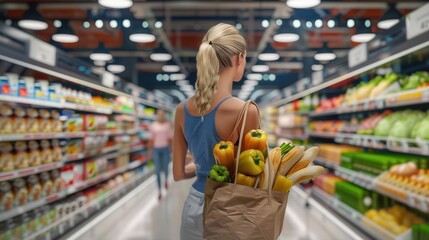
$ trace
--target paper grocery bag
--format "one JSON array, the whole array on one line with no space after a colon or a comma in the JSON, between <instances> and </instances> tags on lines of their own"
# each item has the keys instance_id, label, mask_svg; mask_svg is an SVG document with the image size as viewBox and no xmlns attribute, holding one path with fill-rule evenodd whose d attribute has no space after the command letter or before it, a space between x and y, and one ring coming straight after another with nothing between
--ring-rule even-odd
<instances>
[{"instance_id":1,"label":"paper grocery bag","mask_svg":"<svg viewBox=\"0 0 429 240\"><path fill-rule=\"evenodd\" d=\"M255 240L275 240L281 234L287 203L288 193L274 191L270 189L266 190L247 186L239 185L235 183L219 183L207 177L205 188L205 194L203 216L204 238L208 240L214 239ZM243 138L243 133L249 107L253 102L247 101L239 116L234 130L242 123L239 139L238 153L236 159L236 171L234 175L237 176L239 155L240 155ZM269 176L271 182L275 176ZM267 158L266 164L270 165Z\"/></svg>"},{"instance_id":2,"label":"paper grocery bag","mask_svg":"<svg viewBox=\"0 0 429 240\"><path fill-rule=\"evenodd\" d=\"M271 191L271 197L269 191L231 183L222 183L216 182L208 178L206 182L204 208L203 216L204 222L204 239L212 240L224 239L269 240L275 240L281 234L287 204L288 194L283 192Z\"/></svg>"}]
</instances>

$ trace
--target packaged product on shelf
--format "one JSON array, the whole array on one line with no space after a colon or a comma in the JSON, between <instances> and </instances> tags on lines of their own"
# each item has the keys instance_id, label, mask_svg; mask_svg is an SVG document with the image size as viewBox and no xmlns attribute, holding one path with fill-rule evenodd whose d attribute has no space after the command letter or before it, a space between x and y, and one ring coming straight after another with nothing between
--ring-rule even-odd
<instances>
[{"instance_id":1,"label":"packaged product on shelf","mask_svg":"<svg viewBox=\"0 0 429 240\"><path fill-rule=\"evenodd\" d=\"M6 181L7 182L0 182L0 212L4 211L8 211L12 209L14 206L14 196L11 184L10 183Z\"/></svg>"},{"instance_id":2,"label":"packaged product on shelf","mask_svg":"<svg viewBox=\"0 0 429 240\"><path fill-rule=\"evenodd\" d=\"M50 113L49 111L45 109L41 109L39 112L39 116L40 116L39 122L40 132L47 133L48 133L52 132L51 121L50 117L51 117Z\"/></svg>"},{"instance_id":3,"label":"packaged product on shelf","mask_svg":"<svg viewBox=\"0 0 429 240\"><path fill-rule=\"evenodd\" d=\"M14 111L14 115L12 125L13 132L18 134L22 134L27 132L26 122L25 115L26 117L26 113L23 109L19 108L16 108Z\"/></svg>"},{"instance_id":4,"label":"packaged product on shelf","mask_svg":"<svg viewBox=\"0 0 429 240\"><path fill-rule=\"evenodd\" d=\"M97 147L96 149L95 137L85 137L83 140L83 147L85 154L89 154L92 155L97 153L98 151Z\"/></svg>"},{"instance_id":5,"label":"packaged product on shelf","mask_svg":"<svg viewBox=\"0 0 429 240\"><path fill-rule=\"evenodd\" d=\"M42 160L42 164L49 164L53 162L53 153L52 151L50 142L47 140L42 140L41 143L41 148L42 148L41 152Z\"/></svg>"},{"instance_id":6,"label":"packaged product on shelf","mask_svg":"<svg viewBox=\"0 0 429 240\"><path fill-rule=\"evenodd\" d=\"M68 155L75 155L83 152L83 141L80 139L72 139L68 141L65 146L65 154Z\"/></svg>"},{"instance_id":7,"label":"packaged product on shelf","mask_svg":"<svg viewBox=\"0 0 429 240\"><path fill-rule=\"evenodd\" d=\"M14 217L13 220L15 224L15 228L14 228L13 232L15 239L23 239L25 234L26 234L26 229L24 227L23 220L22 216L16 216L18 217Z\"/></svg>"},{"instance_id":8,"label":"packaged product on shelf","mask_svg":"<svg viewBox=\"0 0 429 240\"><path fill-rule=\"evenodd\" d=\"M60 171L56 170L52 170L50 174L51 174L51 179L53 183L53 191L54 193L58 193L62 191L62 181Z\"/></svg>"},{"instance_id":9,"label":"packaged product on shelf","mask_svg":"<svg viewBox=\"0 0 429 240\"><path fill-rule=\"evenodd\" d=\"M1 172L10 171L15 169L14 156L12 153L13 147L11 143L5 142L4 143L0 143L0 170Z\"/></svg>"},{"instance_id":10,"label":"packaged product on shelf","mask_svg":"<svg viewBox=\"0 0 429 240\"><path fill-rule=\"evenodd\" d=\"M13 186L14 199L15 201L14 205L17 206L22 206L28 203L28 191L27 189L25 180L21 178L17 178L19 179L15 179L12 184Z\"/></svg>"},{"instance_id":11,"label":"packaged product on shelf","mask_svg":"<svg viewBox=\"0 0 429 240\"><path fill-rule=\"evenodd\" d=\"M6 76L0 76L0 93L3 95L10 95L11 90L10 89L9 78Z\"/></svg>"},{"instance_id":12,"label":"packaged product on shelf","mask_svg":"<svg viewBox=\"0 0 429 240\"><path fill-rule=\"evenodd\" d=\"M52 132L62 132L62 121L60 119L60 115L58 111L52 110L51 113L51 126Z\"/></svg>"},{"instance_id":13,"label":"packaged product on shelf","mask_svg":"<svg viewBox=\"0 0 429 240\"><path fill-rule=\"evenodd\" d=\"M2 94L6 95L17 96L18 94L18 75L14 73L6 73L5 76L5 78L2 78L1 84L1 88Z\"/></svg>"},{"instance_id":14,"label":"packaged product on shelf","mask_svg":"<svg viewBox=\"0 0 429 240\"><path fill-rule=\"evenodd\" d=\"M27 146L26 142L21 141L19 142L15 142L14 151L15 149L14 160L15 164L15 168L18 169L28 168L30 165L29 161L29 157L27 153Z\"/></svg>"},{"instance_id":15,"label":"packaged product on shelf","mask_svg":"<svg viewBox=\"0 0 429 240\"><path fill-rule=\"evenodd\" d=\"M9 106L0 104L0 134L11 134L13 131L13 117L12 119L13 112L12 108Z\"/></svg>"},{"instance_id":16,"label":"packaged product on shelf","mask_svg":"<svg viewBox=\"0 0 429 240\"><path fill-rule=\"evenodd\" d=\"M25 76L26 77L21 77L21 79L19 81L19 96L23 97L34 98L34 83L35 81L33 77Z\"/></svg>"},{"instance_id":17,"label":"packaged product on shelf","mask_svg":"<svg viewBox=\"0 0 429 240\"><path fill-rule=\"evenodd\" d=\"M96 120L96 116L94 115L84 115L83 118L84 131L93 131L97 130Z\"/></svg>"},{"instance_id":18,"label":"packaged product on shelf","mask_svg":"<svg viewBox=\"0 0 429 240\"><path fill-rule=\"evenodd\" d=\"M82 117L78 115L73 115L75 116L71 116L66 120L65 125L65 131L68 132L74 132L83 131L83 122Z\"/></svg>"},{"instance_id":19,"label":"packaged product on shelf","mask_svg":"<svg viewBox=\"0 0 429 240\"><path fill-rule=\"evenodd\" d=\"M63 152L62 148L61 148L59 140L56 139L51 141L53 142L51 143L52 147L52 156L53 162L61 162L63 157L62 151Z\"/></svg>"},{"instance_id":20,"label":"packaged product on shelf","mask_svg":"<svg viewBox=\"0 0 429 240\"><path fill-rule=\"evenodd\" d=\"M28 226L28 232L33 233L35 233L37 230L37 223L36 223L37 221L35 211L32 211L27 213L29 217L30 221L29 219Z\"/></svg>"},{"instance_id":21,"label":"packaged product on shelf","mask_svg":"<svg viewBox=\"0 0 429 240\"><path fill-rule=\"evenodd\" d=\"M29 133L36 133L41 132L39 124L39 118L38 120L39 114L39 113L36 109L30 108L28 109L27 110L27 120L26 125L28 134Z\"/></svg>"},{"instance_id":22,"label":"packaged product on shelf","mask_svg":"<svg viewBox=\"0 0 429 240\"><path fill-rule=\"evenodd\" d=\"M95 160L89 160L84 163L84 179L87 180L94 178L97 174L97 164Z\"/></svg>"},{"instance_id":23,"label":"packaged product on shelf","mask_svg":"<svg viewBox=\"0 0 429 240\"><path fill-rule=\"evenodd\" d=\"M34 97L37 99L44 100L49 100L49 82L45 80L38 80L35 82L34 89L35 93Z\"/></svg>"},{"instance_id":24,"label":"packaged product on shelf","mask_svg":"<svg viewBox=\"0 0 429 240\"><path fill-rule=\"evenodd\" d=\"M79 164L74 164L74 165L72 169L73 173L73 179L74 183L76 183L84 181L86 176L84 170L84 164L82 163L77 163Z\"/></svg>"},{"instance_id":25,"label":"packaged product on shelf","mask_svg":"<svg viewBox=\"0 0 429 240\"><path fill-rule=\"evenodd\" d=\"M39 224L41 228L45 228L46 227L50 224L49 219L50 219L49 214L49 206L42 206L40 209L41 214L39 220L40 220Z\"/></svg>"},{"instance_id":26,"label":"packaged product on shelf","mask_svg":"<svg viewBox=\"0 0 429 240\"><path fill-rule=\"evenodd\" d=\"M50 174L48 172L44 172L40 174L40 181L42 188L42 196L45 197L49 196L53 194L54 190L53 182L52 182Z\"/></svg>"},{"instance_id":27,"label":"packaged product on shelf","mask_svg":"<svg viewBox=\"0 0 429 240\"><path fill-rule=\"evenodd\" d=\"M39 147L39 145L37 141L30 141L28 144L28 156L29 162L32 167L41 165L42 164L41 153Z\"/></svg>"},{"instance_id":28,"label":"packaged product on shelf","mask_svg":"<svg viewBox=\"0 0 429 240\"><path fill-rule=\"evenodd\" d=\"M50 224L52 224L56 222L58 220L57 215L56 209L54 207L50 206L49 213L49 220ZM51 237L54 239L58 238L60 234L58 225L51 228L50 233Z\"/></svg>"},{"instance_id":29,"label":"packaged product on shelf","mask_svg":"<svg viewBox=\"0 0 429 240\"><path fill-rule=\"evenodd\" d=\"M37 175L30 175L26 180L29 197L29 199L28 199L30 202L33 201L40 199L42 195L42 187L39 181L39 179Z\"/></svg>"},{"instance_id":30,"label":"packaged product on shelf","mask_svg":"<svg viewBox=\"0 0 429 240\"><path fill-rule=\"evenodd\" d=\"M29 213L25 213L21 216L21 220L22 238L24 239L29 236L32 232L30 231L30 227L29 227L31 219L31 215Z\"/></svg>"},{"instance_id":31,"label":"packaged product on shelf","mask_svg":"<svg viewBox=\"0 0 429 240\"><path fill-rule=\"evenodd\" d=\"M51 84L49 87L49 100L53 102L60 102L62 97L61 96L61 91L62 85L60 84L54 83L56 84Z\"/></svg>"}]
</instances>

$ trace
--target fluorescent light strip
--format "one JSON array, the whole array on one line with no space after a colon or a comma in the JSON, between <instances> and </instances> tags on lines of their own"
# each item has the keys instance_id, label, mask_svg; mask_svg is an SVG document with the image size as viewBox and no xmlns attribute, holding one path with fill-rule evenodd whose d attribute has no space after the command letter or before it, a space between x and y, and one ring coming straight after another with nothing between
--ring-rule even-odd
<instances>
[{"instance_id":1,"label":"fluorescent light strip","mask_svg":"<svg viewBox=\"0 0 429 240\"><path fill-rule=\"evenodd\" d=\"M390 56L382 59L376 62L361 68L348 73L323 83L317 86L312 87L290 97L278 101L267 105L276 106L280 106L298 99L311 94L338 83L355 76L364 72L368 71L392 61L404 56L421 49L425 47L429 46L429 41L425 42Z\"/></svg>"}]
</instances>

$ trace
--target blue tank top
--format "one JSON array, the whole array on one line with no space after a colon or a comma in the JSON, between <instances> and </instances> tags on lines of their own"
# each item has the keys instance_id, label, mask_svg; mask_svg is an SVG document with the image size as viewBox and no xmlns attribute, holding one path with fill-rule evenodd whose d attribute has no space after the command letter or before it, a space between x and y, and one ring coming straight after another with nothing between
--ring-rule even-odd
<instances>
[{"instance_id":1,"label":"blue tank top","mask_svg":"<svg viewBox=\"0 0 429 240\"><path fill-rule=\"evenodd\" d=\"M213 154L213 149L216 144L222 140L219 136L216 130L215 119L217 110L223 102L232 97L227 97L220 101L212 111L202 117L200 116L193 116L188 112L185 101L184 108L185 115L184 130L184 134L188 144L188 147L193 156L196 167L196 174L197 178L193 185L196 190L200 192L204 192L206 180L210 170L215 163L215 160Z\"/></svg>"}]
</instances>

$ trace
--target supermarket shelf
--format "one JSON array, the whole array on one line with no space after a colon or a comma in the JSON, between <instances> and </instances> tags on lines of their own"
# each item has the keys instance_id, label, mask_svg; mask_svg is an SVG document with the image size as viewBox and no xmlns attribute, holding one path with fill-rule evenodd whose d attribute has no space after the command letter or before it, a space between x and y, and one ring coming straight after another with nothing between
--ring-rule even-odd
<instances>
[{"instance_id":1,"label":"supermarket shelf","mask_svg":"<svg viewBox=\"0 0 429 240\"><path fill-rule=\"evenodd\" d=\"M124 131L109 131L105 131L83 132L73 132L51 133L40 133L18 134L6 134L0 135L0 142L3 141L21 141L31 140L54 139L64 139L81 138L93 136L110 136L126 134L128 132Z\"/></svg>"},{"instance_id":2,"label":"supermarket shelf","mask_svg":"<svg viewBox=\"0 0 429 240\"><path fill-rule=\"evenodd\" d=\"M278 136L280 138L294 139L303 140L307 140L309 136L307 135L298 135L286 134L288 135L283 134Z\"/></svg>"},{"instance_id":3,"label":"supermarket shelf","mask_svg":"<svg viewBox=\"0 0 429 240\"><path fill-rule=\"evenodd\" d=\"M328 132L323 132L309 131L309 136L321 138L334 139L337 135L336 133Z\"/></svg>"},{"instance_id":4,"label":"supermarket shelf","mask_svg":"<svg viewBox=\"0 0 429 240\"><path fill-rule=\"evenodd\" d=\"M95 153L91 153L87 154L82 153L70 155L63 157L63 161L66 162L70 162L80 160L87 158L92 157L103 155L111 152L116 151L120 149L120 146L118 145L114 145L116 146L107 147Z\"/></svg>"},{"instance_id":5,"label":"supermarket shelf","mask_svg":"<svg viewBox=\"0 0 429 240\"><path fill-rule=\"evenodd\" d=\"M374 183L374 189L378 192L389 197L421 211L425 213L429 213L429 198L423 196L389 184L376 180ZM397 194L393 194L393 192L395 193Z\"/></svg>"},{"instance_id":6,"label":"supermarket shelf","mask_svg":"<svg viewBox=\"0 0 429 240\"><path fill-rule=\"evenodd\" d=\"M154 120L156 120L157 116L155 115L154 115L138 114L137 117L141 119Z\"/></svg>"},{"instance_id":7,"label":"supermarket shelf","mask_svg":"<svg viewBox=\"0 0 429 240\"><path fill-rule=\"evenodd\" d=\"M27 104L31 105L44 107L59 108L63 108L63 104L62 104L59 102L54 102L46 100L41 100L29 98L27 98L15 96L4 95L0 94L0 101L5 102L18 103L23 104Z\"/></svg>"},{"instance_id":8,"label":"supermarket shelf","mask_svg":"<svg viewBox=\"0 0 429 240\"><path fill-rule=\"evenodd\" d=\"M112 113L112 109L104 107L92 106L88 105L80 104L66 102L61 104L62 106L62 108L66 108L68 109L81 111L97 113L102 114L110 114Z\"/></svg>"},{"instance_id":9,"label":"supermarket shelf","mask_svg":"<svg viewBox=\"0 0 429 240\"><path fill-rule=\"evenodd\" d=\"M132 153L138 151L140 151L146 148L145 147L144 145L136 145L138 146L134 146L128 149L122 149L121 152L123 154Z\"/></svg>"},{"instance_id":10,"label":"supermarket shelf","mask_svg":"<svg viewBox=\"0 0 429 240\"><path fill-rule=\"evenodd\" d=\"M286 126L279 127L282 129L293 129L300 128L304 128L308 125L306 124L299 124L301 125Z\"/></svg>"},{"instance_id":11,"label":"supermarket shelf","mask_svg":"<svg viewBox=\"0 0 429 240\"><path fill-rule=\"evenodd\" d=\"M429 103L429 88L421 88L407 91L404 91L397 93L385 95L377 98L372 99L368 99L356 102L352 104L342 105L336 108L320 112L313 112L309 115L312 117L317 117L333 115L337 115L347 113L362 112L376 110L380 110L389 108L418 105L421 104Z\"/></svg>"},{"instance_id":12,"label":"supermarket shelf","mask_svg":"<svg viewBox=\"0 0 429 240\"><path fill-rule=\"evenodd\" d=\"M312 195L314 196L319 200L323 202L332 209L340 215L352 223L356 226L363 230L371 236L376 239L391 239L396 240L411 239L411 230L407 231L407 232L400 236L396 236L386 230L377 224L373 222L354 209L343 203L336 198L329 195L318 188L313 186L312 191Z\"/></svg>"},{"instance_id":13,"label":"supermarket shelf","mask_svg":"<svg viewBox=\"0 0 429 240\"><path fill-rule=\"evenodd\" d=\"M0 222L1 222L14 217L42 206L57 200L65 197L66 196L66 192L59 192L61 193L56 193L47 197L42 198L36 201L31 202L23 206L17 207L5 212L0 213Z\"/></svg>"},{"instance_id":14,"label":"supermarket shelf","mask_svg":"<svg viewBox=\"0 0 429 240\"><path fill-rule=\"evenodd\" d=\"M55 162L57 163L46 164L34 167L5 172L0 172L0 181L5 181L27 176L56 169L61 168L63 164L62 162Z\"/></svg>"},{"instance_id":15,"label":"supermarket shelf","mask_svg":"<svg viewBox=\"0 0 429 240\"><path fill-rule=\"evenodd\" d=\"M99 198L97 198L86 204L83 208L69 214L57 220L53 223L28 236L23 240L30 240L35 239L39 236L48 232L52 229L67 222L69 223L71 222L75 223L70 227L75 227L73 226L81 223L77 222L73 220L80 215L83 215L86 220L89 216L89 211L92 209L96 209L99 211L104 207L108 205L132 190L139 184L146 180L155 173L153 169L152 169L140 174L134 179L124 184L119 185L112 189L108 195L104 195Z\"/></svg>"},{"instance_id":16,"label":"supermarket shelf","mask_svg":"<svg viewBox=\"0 0 429 240\"><path fill-rule=\"evenodd\" d=\"M114 108L113 113L122 114L131 115L135 115L135 112L134 111L130 111L120 110L115 109Z\"/></svg>"},{"instance_id":17,"label":"supermarket shelf","mask_svg":"<svg viewBox=\"0 0 429 240\"><path fill-rule=\"evenodd\" d=\"M331 162L327 160L326 159L319 156L319 157L316 158L313 162L317 165L319 165L333 170L338 169L336 168L340 165Z\"/></svg>"},{"instance_id":18,"label":"supermarket shelf","mask_svg":"<svg viewBox=\"0 0 429 240\"><path fill-rule=\"evenodd\" d=\"M340 166L337 166L335 170L335 175L336 175L345 179L349 181L366 189L371 190L373 189L373 183L375 179L375 177L362 173L348 169L345 168Z\"/></svg>"}]
</instances>

